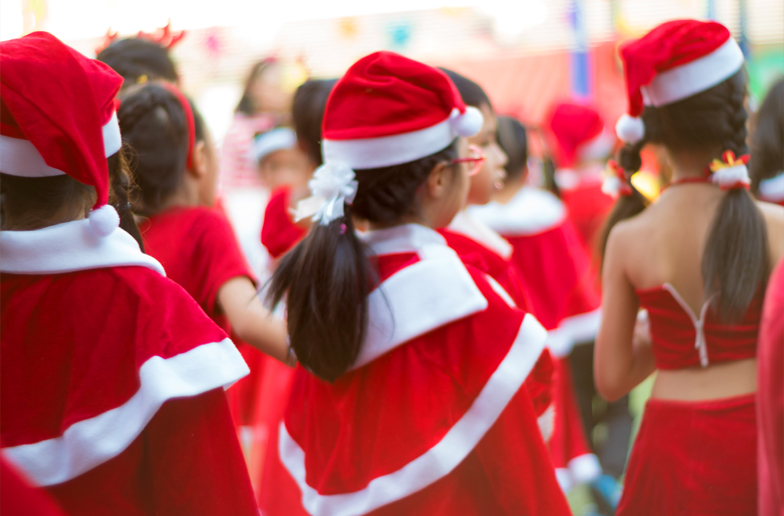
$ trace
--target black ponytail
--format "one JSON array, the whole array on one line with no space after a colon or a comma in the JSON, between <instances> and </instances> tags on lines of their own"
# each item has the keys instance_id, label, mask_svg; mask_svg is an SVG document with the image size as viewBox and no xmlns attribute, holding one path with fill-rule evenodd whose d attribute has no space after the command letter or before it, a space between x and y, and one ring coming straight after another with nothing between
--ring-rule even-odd
<instances>
[{"instance_id":1,"label":"black ponytail","mask_svg":"<svg viewBox=\"0 0 784 516\"><path fill-rule=\"evenodd\" d=\"M164 204L178 189L185 173L189 148L187 119L182 106L176 96L161 84L149 83L131 87L122 94L118 117L123 141L130 149L129 157L130 167L140 191L132 199L135 213L148 216L161 210ZM205 125L199 113L191 103L194 120L195 141L203 141L205 137Z\"/></svg>"},{"instance_id":2,"label":"black ponytail","mask_svg":"<svg viewBox=\"0 0 784 516\"><path fill-rule=\"evenodd\" d=\"M368 255L368 251L354 231L352 215L380 224L395 224L407 215L416 214L416 192L437 164L457 157L456 141L448 147L432 155L409 163L376 169L355 171L358 184L357 194L352 205L344 205L344 216L326 225L314 223L305 239L284 256L272 277L267 295L267 302L274 307L285 297L287 309L287 322L290 341L299 362L320 378L332 382L343 374L354 364L365 336L368 322L368 296L377 283L377 271Z\"/></svg>"},{"instance_id":3,"label":"black ponytail","mask_svg":"<svg viewBox=\"0 0 784 516\"><path fill-rule=\"evenodd\" d=\"M723 320L737 321L742 318L751 302L759 291L763 292L767 283L769 264L769 248L766 224L762 215L748 191L744 189L735 189L728 192L720 203L707 240L702 260L702 274L707 296L717 295L717 301L714 305ZM733 151L736 156L748 154L746 122L747 114L744 104L746 95L745 74L740 73L727 81L729 102L725 104L725 137L721 149Z\"/></svg>"},{"instance_id":4,"label":"black ponytail","mask_svg":"<svg viewBox=\"0 0 784 516\"><path fill-rule=\"evenodd\" d=\"M768 241L765 220L746 189L736 189L728 192L722 199L711 227L703 254L702 273L706 297L715 296L714 308L724 322L732 322L742 318L754 297L767 284L768 258ZM746 96L746 77L743 69L724 81L705 91L683 100L657 108L649 106L644 109L645 139L637 144L623 146L619 156L620 165L630 174L639 170L641 165L640 152L646 143L659 143L674 151L720 147L722 151L731 150L738 156L748 153L746 125L747 113L744 104ZM605 226L601 241L603 257L608 236L615 223L642 212L646 204L645 198L634 189L632 196L620 197Z\"/></svg>"}]
</instances>

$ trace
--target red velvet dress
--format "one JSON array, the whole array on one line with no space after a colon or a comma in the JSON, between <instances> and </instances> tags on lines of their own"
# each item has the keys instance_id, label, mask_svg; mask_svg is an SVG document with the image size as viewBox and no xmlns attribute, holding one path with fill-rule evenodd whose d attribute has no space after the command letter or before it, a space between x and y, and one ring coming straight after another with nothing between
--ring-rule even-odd
<instances>
[{"instance_id":1,"label":"red velvet dress","mask_svg":"<svg viewBox=\"0 0 784 516\"><path fill-rule=\"evenodd\" d=\"M257 511L223 390L249 372L233 344L181 287L164 277L160 263L141 252L133 237L118 229L106 238L96 239L86 219L34 231L0 232L3 259L0 265L0 322L2 326L0 376L0 429L3 457L23 472L34 484L45 488L67 514L180 515L255 515Z\"/></svg>"},{"instance_id":2,"label":"red velvet dress","mask_svg":"<svg viewBox=\"0 0 784 516\"><path fill-rule=\"evenodd\" d=\"M555 421L551 449L559 480L565 491L575 485L591 481L600 475L601 470L597 457L591 453L576 404L567 356L574 345L594 339L600 323L600 297L594 283L590 262L561 202L549 193L525 187L506 206L493 202L484 206L473 206L468 209L469 215L501 234L513 247L511 261L519 273L530 302L530 310L548 331L548 348L557 359L556 413L561 415Z\"/></svg>"},{"instance_id":3,"label":"red velvet dress","mask_svg":"<svg viewBox=\"0 0 784 516\"><path fill-rule=\"evenodd\" d=\"M353 368L330 385L298 367L290 400L280 432L279 473L292 484L285 504L280 495L276 514L367 514L448 515L459 514L570 515L537 424L534 409L524 383L544 348L546 333L533 317L509 304L490 284L485 273L464 264L436 232L413 224L370 233L364 237L377 255L381 284L369 297L370 317L368 334Z\"/></svg>"},{"instance_id":4,"label":"red velvet dress","mask_svg":"<svg viewBox=\"0 0 784 516\"><path fill-rule=\"evenodd\" d=\"M665 400L651 398L647 403L641 426L633 447L627 469L623 494L616 514L624 516L667 515L714 515L757 514L757 476L756 465L757 433L755 407L755 394L729 398L692 402ZM721 323L705 303L699 315L693 312L671 284L636 292L641 306L648 310L654 355L658 369L679 369L693 367L706 367L711 364L755 357L762 301L761 296L755 298L741 322L731 325Z\"/></svg>"},{"instance_id":5,"label":"red velvet dress","mask_svg":"<svg viewBox=\"0 0 784 516\"><path fill-rule=\"evenodd\" d=\"M759 489L759 516L781 516L784 512L784 259L777 266L769 281L765 300L759 337L757 414L759 442L758 455Z\"/></svg>"}]
</instances>

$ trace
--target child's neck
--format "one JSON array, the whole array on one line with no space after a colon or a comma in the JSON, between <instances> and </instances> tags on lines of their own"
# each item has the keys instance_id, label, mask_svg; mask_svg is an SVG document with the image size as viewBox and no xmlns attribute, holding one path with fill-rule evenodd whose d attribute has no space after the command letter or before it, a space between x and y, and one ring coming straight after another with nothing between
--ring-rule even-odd
<instances>
[{"instance_id":1,"label":"child's neck","mask_svg":"<svg viewBox=\"0 0 784 516\"><path fill-rule=\"evenodd\" d=\"M494 194L492 200L501 204L506 204L512 200L523 187L524 189L526 175L522 173L519 177L513 180L508 180L504 182L504 186Z\"/></svg>"}]
</instances>

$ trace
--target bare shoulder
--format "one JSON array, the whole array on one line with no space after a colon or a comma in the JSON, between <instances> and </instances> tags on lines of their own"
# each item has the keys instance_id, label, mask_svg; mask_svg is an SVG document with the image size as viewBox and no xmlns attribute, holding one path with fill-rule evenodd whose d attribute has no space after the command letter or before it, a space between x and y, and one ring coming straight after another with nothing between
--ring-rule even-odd
<instances>
[{"instance_id":1,"label":"bare shoulder","mask_svg":"<svg viewBox=\"0 0 784 516\"><path fill-rule=\"evenodd\" d=\"M784 254L784 207L775 204L759 201L755 202L762 214L766 224L768 235L771 268Z\"/></svg>"}]
</instances>

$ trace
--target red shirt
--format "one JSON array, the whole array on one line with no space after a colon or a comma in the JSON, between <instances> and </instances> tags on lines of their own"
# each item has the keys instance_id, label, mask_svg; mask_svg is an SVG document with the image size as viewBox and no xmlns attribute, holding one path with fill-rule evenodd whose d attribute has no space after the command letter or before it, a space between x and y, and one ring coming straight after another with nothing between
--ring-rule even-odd
<instances>
[{"instance_id":1,"label":"red shirt","mask_svg":"<svg viewBox=\"0 0 784 516\"><path fill-rule=\"evenodd\" d=\"M145 252L157 259L163 266L169 278L183 287L224 331L230 331L228 319L216 306L218 292L226 282L236 277L254 278L242 253L230 223L223 213L217 209L204 207L176 207L153 216L139 226L145 245Z\"/></svg>"},{"instance_id":2,"label":"red shirt","mask_svg":"<svg viewBox=\"0 0 784 516\"><path fill-rule=\"evenodd\" d=\"M760 516L781 516L784 511L784 273L784 261L780 261L770 279L765 301L759 338L758 361L758 394L757 412L759 439L758 444L759 512Z\"/></svg>"}]
</instances>

